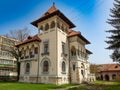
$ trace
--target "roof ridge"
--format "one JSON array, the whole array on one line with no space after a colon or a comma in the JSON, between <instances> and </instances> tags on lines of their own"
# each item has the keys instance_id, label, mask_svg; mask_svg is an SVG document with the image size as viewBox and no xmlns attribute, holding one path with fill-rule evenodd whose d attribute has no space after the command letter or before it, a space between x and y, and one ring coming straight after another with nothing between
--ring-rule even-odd
<instances>
[{"instance_id":1,"label":"roof ridge","mask_svg":"<svg viewBox=\"0 0 120 90\"><path fill-rule=\"evenodd\" d=\"M43 17L54 12L58 10L55 5L54 3L53 6L52 6L47 10L48 11L44 13L41 17Z\"/></svg>"}]
</instances>

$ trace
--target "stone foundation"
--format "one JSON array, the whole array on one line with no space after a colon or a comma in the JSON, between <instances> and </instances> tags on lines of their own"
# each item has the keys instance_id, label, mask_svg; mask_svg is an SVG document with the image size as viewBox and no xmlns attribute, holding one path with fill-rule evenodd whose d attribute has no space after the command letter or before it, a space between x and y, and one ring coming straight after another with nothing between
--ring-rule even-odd
<instances>
[{"instance_id":1,"label":"stone foundation","mask_svg":"<svg viewBox=\"0 0 120 90\"><path fill-rule=\"evenodd\" d=\"M64 77L52 77L42 76L37 78L37 77L21 76L20 77L19 82L33 83L39 83L50 84L54 84L58 85L63 84L68 84L69 83L69 79Z\"/></svg>"}]
</instances>

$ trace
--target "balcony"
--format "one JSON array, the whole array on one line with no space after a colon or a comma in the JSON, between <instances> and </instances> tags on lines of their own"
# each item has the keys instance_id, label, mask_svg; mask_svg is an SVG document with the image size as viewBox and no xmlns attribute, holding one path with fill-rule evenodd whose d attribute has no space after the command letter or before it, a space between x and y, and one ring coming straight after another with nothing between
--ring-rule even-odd
<instances>
[{"instance_id":1,"label":"balcony","mask_svg":"<svg viewBox=\"0 0 120 90\"><path fill-rule=\"evenodd\" d=\"M20 57L20 61L31 60L37 60L38 58L38 54L33 54L35 55L25 56Z\"/></svg>"},{"instance_id":2,"label":"balcony","mask_svg":"<svg viewBox=\"0 0 120 90\"><path fill-rule=\"evenodd\" d=\"M30 58L34 58L35 55L30 55Z\"/></svg>"},{"instance_id":3,"label":"balcony","mask_svg":"<svg viewBox=\"0 0 120 90\"><path fill-rule=\"evenodd\" d=\"M41 53L42 56L47 55L49 55L49 52L45 52Z\"/></svg>"},{"instance_id":4,"label":"balcony","mask_svg":"<svg viewBox=\"0 0 120 90\"><path fill-rule=\"evenodd\" d=\"M20 58L20 59L24 59L24 56L23 56L21 57Z\"/></svg>"},{"instance_id":5,"label":"balcony","mask_svg":"<svg viewBox=\"0 0 120 90\"><path fill-rule=\"evenodd\" d=\"M73 60L78 60L83 62L87 62L87 58L85 58L77 55L75 56L70 56L70 59Z\"/></svg>"},{"instance_id":6,"label":"balcony","mask_svg":"<svg viewBox=\"0 0 120 90\"><path fill-rule=\"evenodd\" d=\"M29 57L30 56L25 56L25 59L28 59Z\"/></svg>"}]
</instances>

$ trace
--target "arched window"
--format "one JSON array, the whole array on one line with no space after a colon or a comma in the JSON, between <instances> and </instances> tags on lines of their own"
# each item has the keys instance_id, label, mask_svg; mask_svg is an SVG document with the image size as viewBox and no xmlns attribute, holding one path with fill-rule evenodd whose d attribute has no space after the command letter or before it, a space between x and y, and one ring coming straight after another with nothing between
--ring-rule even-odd
<instances>
[{"instance_id":1,"label":"arched window","mask_svg":"<svg viewBox=\"0 0 120 90\"><path fill-rule=\"evenodd\" d=\"M83 63L81 63L81 73L84 78L85 75L85 67Z\"/></svg>"},{"instance_id":2,"label":"arched window","mask_svg":"<svg viewBox=\"0 0 120 90\"><path fill-rule=\"evenodd\" d=\"M45 26L45 30L46 32L49 28L49 26L48 22Z\"/></svg>"},{"instance_id":3,"label":"arched window","mask_svg":"<svg viewBox=\"0 0 120 90\"><path fill-rule=\"evenodd\" d=\"M43 30L43 26L42 27L41 25L40 30Z\"/></svg>"},{"instance_id":4,"label":"arched window","mask_svg":"<svg viewBox=\"0 0 120 90\"><path fill-rule=\"evenodd\" d=\"M55 27L55 23L56 22L52 21L50 27L50 28L54 28Z\"/></svg>"},{"instance_id":5,"label":"arched window","mask_svg":"<svg viewBox=\"0 0 120 90\"><path fill-rule=\"evenodd\" d=\"M31 73L30 72L30 63L26 63L25 72L27 74Z\"/></svg>"},{"instance_id":6,"label":"arched window","mask_svg":"<svg viewBox=\"0 0 120 90\"><path fill-rule=\"evenodd\" d=\"M22 56L26 55L24 53L24 48L22 48L20 55Z\"/></svg>"},{"instance_id":7,"label":"arched window","mask_svg":"<svg viewBox=\"0 0 120 90\"><path fill-rule=\"evenodd\" d=\"M66 66L64 60L62 63L62 72L65 72L66 70Z\"/></svg>"},{"instance_id":8,"label":"arched window","mask_svg":"<svg viewBox=\"0 0 120 90\"><path fill-rule=\"evenodd\" d=\"M61 23L57 22L57 26L60 30L60 24Z\"/></svg>"},{"instance_id":9,"label":"arched window","mask_svg":"<svg viewBox=\"0 0 120 90\"><path fill-rule=\"evenodd\" d=\"M76 67L74 63L73 65L73 70L74 72Z\"/></svg>"},{"instance_id":10,"label":"arched window","mask_svg":"<svg viewBox=\"0 0 120 90\"><path fill-rule=\"evenodd\" d=\"M72 45L71 51L71 55L74 56L76 55L76 48L73 46Z\"/></svg>"},{"instance_id":11,"label":"arched window","mask_svg":"<svg viewBox=\"0 0 120 90\"><path fill-rule=\"evenodd\" d=\"M44 61L43 64L43 72L48 72L49 70L49 65L48 61Z\"/></svg>"},{"instance_id":12,"label":"arched window","mask_svg":"<svg viewBox=\"0 0 120 90\"><path fill-rule=\"evenodd\" d=\"M66 27L65 30L66 34L68 31Z\"/></svg>"},{"instance_id":13,"label":"arched window","mask_svg":"<svg viewBox=\"0 0 120 90\"><path fill-rule=\"evenodd\" d=\"M61 30L64 31L64 27L62 23Z\"/></svg>"}]
</instances>

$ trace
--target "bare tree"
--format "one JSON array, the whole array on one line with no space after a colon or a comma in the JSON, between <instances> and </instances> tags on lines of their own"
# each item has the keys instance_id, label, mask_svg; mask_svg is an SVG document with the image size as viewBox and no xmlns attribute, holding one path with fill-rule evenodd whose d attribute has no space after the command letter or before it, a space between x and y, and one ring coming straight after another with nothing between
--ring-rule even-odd
<instances>
[{"instance_id":1,"label":"bare tree","mask_svg":"<svg viewBox=\"0 0 120 90\"><path fill-rule=\"evenodd\" d=\"M30 28L29 30L26 26L25 28L17 30L12 30L7 34L5 34L9 37L14 38L20 41L22 41L27 38L30 34Z\"/></svg>"},{"instance_id":2,"label":"bare tree","mask_svg":"<svg viewBox=\"0 0 120 90\"><path fill-rule=\"evenodd\" d=\"M24 40L30 35L30 30L28 28L19 29L19 30L12 30L8 34L4 35L8 37L16 39L16 40L20 41L20 42ZM19 80L19 75L20 75L20 62L19 62L20 53L18 47L15 47L7 50L10 53L12 54L12 56L14 56L16 58L17 61L17 74L18 76L17 76L17 82ZM14 43L15 44L15 43ZM14 45L15 46L15 45Z\"/></svg>"}]
</instances>

